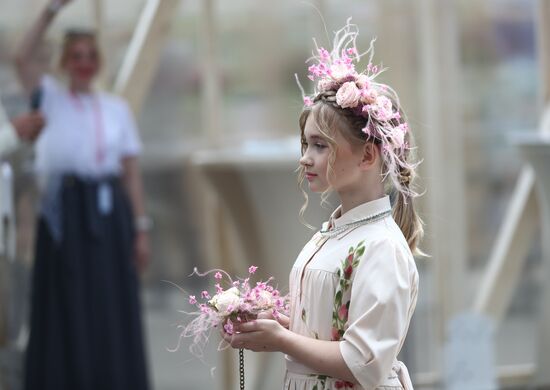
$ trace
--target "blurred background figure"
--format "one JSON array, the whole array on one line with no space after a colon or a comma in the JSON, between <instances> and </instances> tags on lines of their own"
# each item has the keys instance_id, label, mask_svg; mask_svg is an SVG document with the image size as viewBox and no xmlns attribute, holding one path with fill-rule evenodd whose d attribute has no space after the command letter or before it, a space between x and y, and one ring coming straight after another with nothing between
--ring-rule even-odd
<instances>
[{"instance_id":1,"label":"blurred background figure","mask_svg":"<svg viewBox=\"0 0 550 390\"><path fill-rule=\"evenodd\" d=\"M126 102L118 97L95 91L93 82L101 67L102 61L95 35L92 31L72 30L65 34L59 65L66 78L64 82L36 72L31 60L41 41L44 33L55 16L69 1L55 0L48 3L19 46L16 56L17 73L24 88L29 94L38 88L42 97L40 108L47 120L47 125L37 141L35 167L41 196L33 276L30 336L26 354L25 389L147 389L148 385L138 292L138 275L147 265L149 250L147 231L149 224L145 211L137 159L141 145L132 114Z\"/></svg>"}]
</instances>

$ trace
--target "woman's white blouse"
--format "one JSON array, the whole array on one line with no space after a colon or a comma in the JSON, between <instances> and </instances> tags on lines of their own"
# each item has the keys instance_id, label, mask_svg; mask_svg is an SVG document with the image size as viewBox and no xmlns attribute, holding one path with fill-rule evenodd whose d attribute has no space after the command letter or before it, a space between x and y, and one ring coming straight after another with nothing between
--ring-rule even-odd
<instances>
[{"instance_id":1,"label":"woman's white blouse","mask_svg":"<svg viewBox=\"0 0 550 390\"><path fill-rule=\"evenodd\" d=\"M41 81L42 95L41 110L46 118L46 125L36 143L35 169L40 175L72 173L88 176L99 176L121 173L121 160L125 157L139 155L141 144L133 116L126 102L121 98L105 93L96 93L90 94L72 93L63 85L50 76L44 76Z\"/></svg>"},{"instance_id":2,"label":"woman's white blouse","mask_svg":"<svg viewBox=\"0 0 550 390\"><path fill-rule=\"evenodd\" d=\"M328 238L317 232L303 249L293 266L290 277L291 310L290 329L296 333L323 340L339 340L342 357L361 386L345 387L352 385L322 375L287 356L287 372L285 388L298 390L351 388L372 390L377 388L392 389L412 388L406 368L396 358L403 344L416 303L418 287L418 274L413 256L401 231L390 215L381 220L346 231L335 237ZM339 217L340 209L336 210L328 223L336 227L371 216L391 208L388 196L356 207Z\"/></svg>"}]
</instances>

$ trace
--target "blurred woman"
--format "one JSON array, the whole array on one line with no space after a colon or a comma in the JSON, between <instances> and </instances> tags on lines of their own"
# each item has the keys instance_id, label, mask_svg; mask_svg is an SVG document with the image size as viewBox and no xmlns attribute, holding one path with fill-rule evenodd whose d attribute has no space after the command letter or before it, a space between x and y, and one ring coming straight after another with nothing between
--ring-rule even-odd
<instances>
[{"instance_id":1,"label":"blurred woman","mask_svg":"<svg viewBox=\"0 0 550 390\"><path fill-rule=\"evenodd\" d=\"M126 102L120 98L93 90L93 82L103 63L94 32L74 30L65 35L59 64L65 80L60 82L51 76L37 73L31 63L32 54L36 51L46 30L56 15L71 0L54 0L49 3L25 37L17 52L16 65L20 80L27 93L40 87L42 95L41 109L48 123L37 141L35 167L41 190L41 196L33 280L31 331L26 359L25 388L29 390L40 389L128 389L139 390L148 388L139 303L137 272L146 268L149 252L148 234L149 222L145 212L137 159L141 146L133 116Z\"/></svg>"}]
</instances>

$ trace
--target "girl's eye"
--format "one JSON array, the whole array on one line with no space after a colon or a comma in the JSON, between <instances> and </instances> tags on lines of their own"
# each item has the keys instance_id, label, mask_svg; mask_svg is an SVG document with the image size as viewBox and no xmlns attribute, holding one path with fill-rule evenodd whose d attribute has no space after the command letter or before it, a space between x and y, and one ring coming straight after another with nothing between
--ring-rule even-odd
<instances>
[{"instance_id":1,"label":"girl's eye","mask_svg":"<svg viewBox=\"0 0 550 390\"><path fill-rule=\"evenodd\" d=\"M316 148L321 149L323 149L327 147L326 145L320 143L316 143L314 144Z\"/></svg>"}]
</instances>

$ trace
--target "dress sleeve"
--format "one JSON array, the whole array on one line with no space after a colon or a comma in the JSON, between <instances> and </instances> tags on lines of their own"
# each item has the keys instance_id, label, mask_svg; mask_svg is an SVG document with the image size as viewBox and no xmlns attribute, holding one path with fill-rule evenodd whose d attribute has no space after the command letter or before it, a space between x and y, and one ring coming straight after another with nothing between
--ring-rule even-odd
<instances>
[{"instance_id":1,"label":"dress sleeve","mask_svg":"<svg viewBox=\"0 0 550 390\"><path fill-rule=\"evenodd\" d=\"M120 115L122 134L121 156L125 157L138 156L141 152L142 146L134 116L126 101L120 99L121 106Z\"/></svg>"},{"instance_id":2,"label":"dress sleeve","mask_svg":"<svg viewBox=\"0 0 550 390\"><path fill-rule=\"evenodd\" d=\"M374 389L389 375L408 327L408 314L411 303L411 282L407 251L389 239L369 243L357 267L352 285L348 317L348 326L340 343L340 351L351 372L364 389Z\"/></svg>"}]
</instances>

